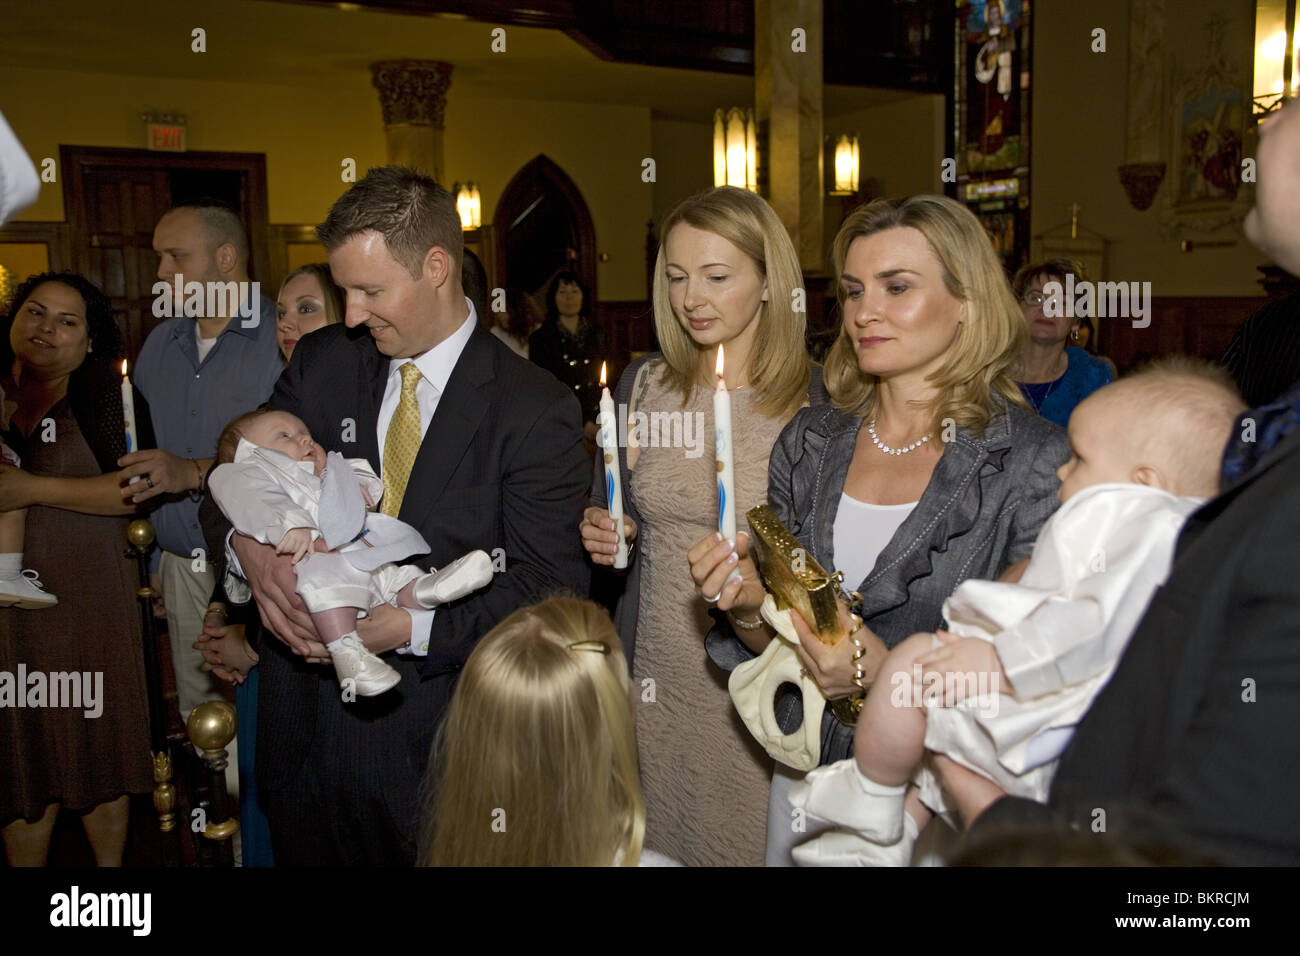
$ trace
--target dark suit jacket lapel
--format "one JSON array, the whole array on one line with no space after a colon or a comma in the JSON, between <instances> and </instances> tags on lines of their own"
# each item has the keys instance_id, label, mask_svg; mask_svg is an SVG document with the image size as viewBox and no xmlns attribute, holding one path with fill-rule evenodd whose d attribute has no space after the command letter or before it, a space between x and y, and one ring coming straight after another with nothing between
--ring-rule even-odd
<instances>
[{"instance_id":1,"label":"dark suit jacket lapel","mask_svg":"<svg viewBox=\"0 0 1300 956\"><path fill-rule=\"evenodd\" d=\"M454 367L417 455L398 517L416 527L424 527L423 522L464 456L490 404L481 387L495 377L495 363L491 336L480 327L476 327Z\"/></svg>"},{"instance_id":2,"label":"dark suit jacket lapel","mask_svg":"<svg viewBox=\"0 0 1300 956\"><path fill-rule=\"evenodd\" d=\"M356 421L356 453L348 453L349 457L362 457L369 461L376 474L382 475L377 432L378 415L386 384L390 360L379 352L368 334L362 346L362 355L356 388L360 408Z\"/></svg>"}]
</instances>

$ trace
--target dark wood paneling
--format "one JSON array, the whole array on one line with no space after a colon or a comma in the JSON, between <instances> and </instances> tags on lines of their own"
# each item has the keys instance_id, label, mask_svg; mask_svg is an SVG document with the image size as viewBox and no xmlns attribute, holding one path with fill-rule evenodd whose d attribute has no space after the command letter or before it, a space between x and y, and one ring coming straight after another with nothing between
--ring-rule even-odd
<instances>
[{"instance_id":1,"label":"dark wood paneling","mask_svg":"<svg viewBox=\"0 0 1300 956\"><path fill-rule=\"evenodd\" d=\"M1220 360L1237 327L1270 300L1263 297L1161 297L1152 299L1151 324L1145 328L1133 328L1131 319L1098 319L1100 352L1111 359L1122 372L1146 360L1174 353L1185 353L1216 362Z\"/></svg>"}]
</instances>

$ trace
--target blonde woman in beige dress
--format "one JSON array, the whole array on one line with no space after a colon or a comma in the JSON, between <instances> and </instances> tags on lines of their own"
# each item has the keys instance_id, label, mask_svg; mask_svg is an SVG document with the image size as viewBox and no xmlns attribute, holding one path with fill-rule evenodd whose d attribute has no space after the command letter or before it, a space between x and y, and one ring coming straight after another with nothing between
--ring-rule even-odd
<instances>
[{"instance_id":1,"label":"blonde woman in beige dress","mask_svg":"<svg viewBox=\"0 0 1300 956\"><path fill-rule=\"evenodd\" d=\"M703 644L715 621L691 578L687 552L718 529L712 406L718 346L724 346L726 387L731 393L738 524L748 508L767 501L768 459L778 434L801 406L825 399L819 371L809 360L804 343L805 313L794 308L802 278L794 245L773 210L753 192L722 186L685 200L665 219L654 279L654 320L663 351L634 362L623 374L614 395L620 421L619 455L624 497L624 534L632 547L615 618L631 664L637 711L638 756L647 810L647 846L689 865L762 865L772 762L739 721L727 690L727 674L709 661ZM611 567L618 546L614 522L607 511L605 477L599 465L590 505L579 530L594 564Z\"/></svg>"}]
</instances>

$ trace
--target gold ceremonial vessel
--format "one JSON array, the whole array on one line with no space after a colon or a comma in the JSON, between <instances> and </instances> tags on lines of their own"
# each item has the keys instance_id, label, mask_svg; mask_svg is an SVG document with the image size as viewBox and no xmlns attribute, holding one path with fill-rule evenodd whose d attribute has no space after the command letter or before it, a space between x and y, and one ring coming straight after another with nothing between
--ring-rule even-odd
<instances>
[{"instance_id":1,"label":"gold ceremonial vessel","mask_svg":"<svg viewBox=\"0 0 1300 956\"><path fill-rule=\"evenodd\" d=\"M773 596L780 610L795 608L825 644L834 645L844 636L839 619L836 599L842 575L827 573L781 522L766 504L751 508L746 514L757 561L766 588Z\"/></svg>"}]
</instances>

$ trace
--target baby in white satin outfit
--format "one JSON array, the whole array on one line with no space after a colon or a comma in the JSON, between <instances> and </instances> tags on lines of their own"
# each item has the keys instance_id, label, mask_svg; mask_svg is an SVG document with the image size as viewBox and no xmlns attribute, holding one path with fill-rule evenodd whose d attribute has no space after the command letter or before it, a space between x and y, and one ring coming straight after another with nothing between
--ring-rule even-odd
<instances>
[{"instance_id":1,"label":"baby in white satin outfit","mask_svg":"<svg viewBox=\"0 0 1300 956\"><path fill-rule=\"evenodd\" d=\"M371 511L384 495L383 484L365 459L344 459L338 452L325 453L299 418L283 411L259 410L237 418L225 430L218 444L218 464L207 481L214 499L236 530L293 557L298 591L329 654L341 684L359 696L376 696L399 683L400 674L365 647L355 629L357 619L382 603L412 609L432 609L485 586L492 577L491 559L482 551L471 552L437 572L427 573L417 565L399 565L394 562L431 550L417 529L393 516Z\"/></svg>"},{"instance_id":2,"label":"baby in white satin outfit","mask_svg":"<svg viewBox=\"0 0 1300 956\"><path fill-rule=\"evenodd\" d=\"M1097 391L1077 407L1068 424L1073 456L1059 471L1061 507L1042 527L1029 562L1018 582L967 580L944 603L948 632L914 634L889 652L868 695L855 731L855 757L811 771L790 793L791 804L836 827L795 848L793 857L802 865L909 865L916 836L933 814L950 810L928 757L938 753L992 780L1007 794L1045 800L1059 758L1078 723L1109 678L1156 589L1168 578L1178 535L1187 517L1218 490L1222 451L1244 403L1222 371L1204 362L1167 360Z\"/></svg>"}]
</instances>

